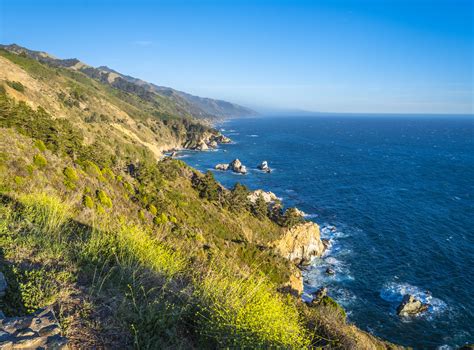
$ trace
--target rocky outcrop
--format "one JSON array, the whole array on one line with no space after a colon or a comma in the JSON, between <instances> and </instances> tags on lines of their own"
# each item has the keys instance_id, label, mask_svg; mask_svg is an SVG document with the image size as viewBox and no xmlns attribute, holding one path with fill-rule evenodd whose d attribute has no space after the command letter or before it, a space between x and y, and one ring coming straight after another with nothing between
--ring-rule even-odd
<instances>
[{"instance_id":1,"label":"rocky outcrop","mask_svg":"<svg viewBox=\"0 0 474 350\"><path fill-rule=\"evenodd\" d=\"M275 203L278 199L278 198L274 193L269 191L267 192L260 189L259 189L250 193L247 198L248 198L251 203L255 203L259 196L262 196L265 202L270 204L271 203Z\"/></svg>"},{"instance_id":2,"label":"rocky outcrop","mask_svg":"<svg viewBox=\"0 0 474 350\"><path fill-rule=\"evenodd\" d=\"M321 240L319 226L313 222L305 222L288 229L284 236L275 242L274 243L276 251L282 256L289 260L298 264L309 261L314 257L318 257L322 255L325 248Z\"/></svg>"},{"instance_id":3,"label":"rocky outcrop","mask_svg":"<svg viewBox=\"0 0 474 350\"><path fill-rule=\"evenodd\" d=\"M217 164L215 167L216 170L225 171L227 171L229 168L229 164L225 164L221 163L223 164Z\"/></svg>"},{"instance_id":4,"label":"rocky outcrop","mask_svg":"<svg viewBox=\"0 0 474 350\"><path fill-rule=\"evenodd\" d=\"M61 330L58 322L52 310L48 309L41 309L31 316L4 318L0 320L0 349L67 349L67 339L61 335Z\"/></svg>"},{"instance_id":5,"label":"rocky outcrop","mask_svg":"<svg viewBox=\"0 0 474 350\"><path fill-rule=\"evenodd\" d=\"M397 314L401 316L407 316L416 315L425 311L428 309L428 304L424 303L417 299L412 295L408 294L406 294L397 309Z\"/></svg>"},{"instance_id":6,"label":"rocky outcrop","mask_svg":"<svg viewBox=\"0 0 474 350\"><path fill-rule=\"evenodd\" d=\"M243 165L239 159L235 159L229 164L229 168L233 171L237 173L246 174L247 172L246 166Z\"/></svg>"},{"instance_id":7,"label":"rocky outcrop","mask_svg":"<svg viewBox=\"0 0 474 350\"><path fill-rule=\"evenodd\" d=\"M224 171L231 170L234 172L242 174L246 174L247 172L246 166L243 165L239 159L234 159L231 163L227 164L222 163L215 166L215 169L218 170Z\"/></svg>"},{"instance_id":8,"label":"rocky outcrop","mask_svg":"<svg viewBox=\"0 0 474 350\"><path fill-rule=\"evenodd\" d=\"M206 132L194 143L188 143L183 146L187 148L196 150L203 151L217 148L219 144L223 144L230 143L231 139L219 133L212 133Z\"/></svg>"},{"instance_id":9,"label":"rocky outcrop","mask_svg":"<svg viewBox=\"0 0 474 350\"><path fill-rule=\"evenodd\" d=\"M256 167L264 172L268 173L272 172L271 171L270 167L268 166L268 162L266 161L262 161L262 163Z\"/></svg>"}]
</instances>

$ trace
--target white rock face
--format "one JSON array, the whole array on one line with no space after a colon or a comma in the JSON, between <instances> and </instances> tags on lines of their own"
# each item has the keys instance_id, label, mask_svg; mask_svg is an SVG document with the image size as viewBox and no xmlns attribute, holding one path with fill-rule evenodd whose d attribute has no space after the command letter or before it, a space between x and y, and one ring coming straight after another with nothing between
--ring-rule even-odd
<instances>
[{"instance_id":1,"label":"white rock face","mask_svg":"<svg viewBox=\"0 0 474 350\"><path fill-rule=\"evenodd\" d=\"M229 168L229 164L217 164L215 167L216 170L227 171Z\"/></svg>"},{"instance_id":2,"label":"white rock face","mask_svg":"<svg viewBox=\"0 0 474 350\"><path fill-rule=\"evenodd\" d=\"M278 198L274 193L269 191L267 192L264 191L260 189L252 192L248 195L248 200L249 198L250 202L255 203L258 197L261 196L262 196L266 203L270 203L275 202Z\"/></svg>"},{"instance_id":3,"label":"white rock face","mask_svg":"<svg viewBox=\"0 0 474 350\"><path fill-rule=\"evenodd\" d=\"M397 309L397 314L401 316L406 316L415 315L423 312L427 310L428 308L428 304L423 303L412 295L406 294Z\"/></svg>"},{"instance_id":4,"label":"white rock face","mask_svg":"<svg viewBox=\"0 0 474 350\"><path fill-rule=\"evenodd\" d=\"M265 172L270 173L271 171L270 167L268 166L268 162L266 161L262 161L262 163L258 166L258 170L259 169Z\"/></svg>"}]
</instances>

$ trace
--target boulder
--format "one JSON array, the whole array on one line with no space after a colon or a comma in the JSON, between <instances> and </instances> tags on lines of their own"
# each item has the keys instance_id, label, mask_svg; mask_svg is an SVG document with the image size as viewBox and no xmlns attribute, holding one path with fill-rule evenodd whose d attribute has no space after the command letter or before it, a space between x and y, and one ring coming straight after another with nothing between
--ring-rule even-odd
<instances>
[{"instance_id":1,"label":"boulder","mask_svg":"<svg viewBox=\"0 0 474 350\"><path fill-rule=\"evenodd\" d=\"M229 168L229 164L224 164L220 163L222 164L217 164L215 167L216 170L227 171Z\"/></svg>"},{"instance_id":2,"label":"boulder","mask_svg":"<svg viewBox=\"0 0 474 350\"><path fill-rule=\"evenodd\" d=\"M326 272L327 275L335 275L335 270L330 267L328 267L325 272Z\"/></svg>"},{"instance_id":3,"label":"boulder","mask_svg":"<svg viewBox=\"0 0 474 350\"><path fill-rule=\"evenodd\" d=\"M247 172L246 168L241 162L239 159L235 159L229 164L229 168L233 171L237 173L246 174Z\"/></svg>"},{"instance_id":4,"label":"boulder","mask_svg":"<svg viewBox=\"0 0 474 350\"><path fill-rule=\"evenodd\" d=\"M218 143L227 144L227 143L231 143L232 141L231 139L221 134L220 134L216 136L212 139Z\"/></svg>"},{"instance_id":5,"label":"boulder","mask_svg":"<svg viewBox=\"0 0 474 350\"><path fill-rule=\"evenodd\" d=\"M8 285L5 277L3 273L1 271L0 274L0 297L2 297L6 294L6 290Z\"/></svg>"},{"instance_id":6,"label":"boulder","mask_svg":"<svg viewBox=\"0 0 474 350\"><path fill-rule=\"evenodd\" d=\"M267 173L270 173L271 171L271 170L268 165L268 162L266 161L262 161L262 162L257 168Z\"/></svg>"},{"instance_id":7,"label":"boulder","mask_svg":"<svg viewBox=\"0 0 474 350\"><path fill-rule=\"evenodd\" d=\"M218 147L218 143L215 141L210 141L208 145L210 148L216 148Z\"/></svg>"},{"instance_id":8,"label":"boulder","mask_svg":"<svg viewBox=\"0 0 474 350\"><path fill-rule=\"evenodd\" d=\"M61 335L61 328L52 310L48 308L38 310L35 314L21 317L13 317L0 319L0 332L1 336L0 343L0 348L13 349L67 349L67 339Z\"/></svg>"},{"instance_id":9,"label":"boulder","mask_svg":"<svg viewBox=\"0 0 474 350\"><path fill-rule=\"evenodd\" d=\"M397 314L401 316L405 316L416 315L425 311L428 309L428 304L424 303L417 299L412 295L408 294L406 294L397 309Z\"/></svg>"},{"instance_id":10,"label":"boulder","mask_svg":"<svg viewBox=\"0 0 474 350\"><path fill-rule=\"evenodd\" d=\"M316 304L320 302L327 294L327 289L326 287L322 287L313 293L312 294L313 299L312 299L311 303L314 304Z\"/></svg>"},{"instance_id":11,"label":"boulder","mask_svg":"<svg viewBox=\"0 0 474 350\"><path fill-rule=\"evenodd\" d=\"M276 250L280 255L289 260L297 263L303 261L311 261L313 257L319 257L324 253L325 248L321 239L319 227L315 222L305 222L289 228L283 236L278 240L273 243Z\"/></svg>"}]
</instances>

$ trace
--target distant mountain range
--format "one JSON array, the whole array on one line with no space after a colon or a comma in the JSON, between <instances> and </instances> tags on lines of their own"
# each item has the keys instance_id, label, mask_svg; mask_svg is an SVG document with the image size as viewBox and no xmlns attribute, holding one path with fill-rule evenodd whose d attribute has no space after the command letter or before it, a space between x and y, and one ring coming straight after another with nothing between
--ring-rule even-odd
<instances>
[{"instance_id":1,"label":"distant mountain range","mask_svg":"<svg viewBox=\"0 0 474 350\"><path fill-rule=\"evenodd\" d=\"M94 79L120 90L137 95L141 98L159 106L160 109L179 116L187 116L204 119L215 119L257 115L258 113L251 109L226 101L201 97L193 95L167 87L159 86L149 82L120 73L106 66L94 67L86 64L75 58L67 59L59 59L48 53L39 51L30 50L15 44L9 45L0 45L0 48L18 54L24 55L54 67L61 67L81 72Z\"/></svg>"}]
</instances>

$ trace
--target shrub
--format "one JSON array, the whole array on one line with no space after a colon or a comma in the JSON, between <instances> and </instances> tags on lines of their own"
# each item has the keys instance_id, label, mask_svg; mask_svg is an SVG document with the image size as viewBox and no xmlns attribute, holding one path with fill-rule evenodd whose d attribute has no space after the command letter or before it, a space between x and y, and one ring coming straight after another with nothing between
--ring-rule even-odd
<instances>
[{"instance_id":1,"label":"shrub","mask_svg":"<svg viewBox=\"0 0 474 350\"><path fill-rule=\"evenodd\" d=\"M341 318L346 319L346 313L345 311L335 300L328 296L324 296L320 302L320 305L331 308L337 312Z\"/></svg>"},{"instance_id":2,"label":"shrub","mask_svg":"<svg viewBox=\"0 0 474 350\"><path fill-rule=\"evenodd\" d=\"M85 207L90 209L94 208L94 202L92 198L88 195L84 195L83 198L82 202Z\"/></svg>"},{"instance_id":3,"label":"shrub","mask_svg":"<svg viewBox=\"0 0 474 350\"><path fill-rule=\"evenodd\" d=\"M47 234L59 235L63 226L65 225L69 218L70 209L70 205L59 198L55 196L44 193L34 193L32 194L24 195L20 197L20 201L24 206L24 215L29 221L35 224L35 229Z\"/></svg>"},{"instance_id":4,"label":"shrub","mask_svg":"<svg viewBox=\"0 0 474 350\"><path fill-rule=\"evenodd\" d=\"M45 157L44 156L40 154L36 154L33 158L33 161L35 165L39 168L45 167L47 165L47 161Z\"/></svg>"},{"instance_id":5,"label":"shrub","mask_svg":"<svg viewBox=\"0 0 474 350\"><path fill-rule=\"evenodd\" d=\"M66 167L63 171L63 173L65 177L64 182L65 186L71 189L75 189L76 187L76 183L79 179L77 173L74 168L70 167Z\"/></svg>"},{"instance_id":6,"label":"shrub","mask_svg":"<svg viewBox=\"0 0 474 350\"><path fill-rule=\"evenodd\" d=\"M105 181L105 179L99 167L93 162L89 160L86 160L81 163L81 164L85 172L90 175L98 179L100 180L98 181Z\"/></svg>"},{"instance_id":7,"label":"shrub","mask_svg":"<svg viewBox=\"0 0 474 350\"><path fill-rule=\"evenodd\" d=\"M261 219L265 218L268 214L268 205L262 195L259 195L256 200L254 204L252 206L252 211L255 216L260 219Z\"/></svg>"},{"instance_id":8,"label":"shrub","mask_svg":"<svg viewBox=\"0 0 474 350\"><path fill-rule=\"evenodd\" d=\"M115 261L120 265L124 267L129 266L135 269L137 264L156 272L164 274L167 277L171 277L183 271L186 265L186 260L180 254L169 249L151 236L150 232L145 231L143 227L122 223L118 229L102 232L94 231L91 238L85 247L83 254L91 260L108 261Z\"/></svg>"},{"instance_id":9,"label":"shrub","mask_svg":"<svg viewBox=\"0 0 474 350\"><path fill-rule=\"evenodd\" d=\"M297 310L290 297L274 292L275 287L264 278L256 276L240 277L230 274L231 268L227 267L217 272L210 272L199 285L197 293L204 304L199 306L198 319L200 334L203 338L217 343L217 348L288 348L303 349L309 345L309 339Z\"/></svg>"},{"instance_id":10,"label":"shrub","mask_svg":"<svg viewBox=\"0 0 474 350\"><path fill-rule=\"evenodd\" d=\"M156 215L157 213L157 209L153 204L149 204L148 206L148 210L152 215Z\"/></svg>"},{"instance_id":11,"label":"shrub","mask_svg":"<svg viewBox=\"0 0 474 350\"><path fill-rule=\"evenodd\" d=\"M156 216L154 217L153 222L154 224L159 225L168 223L169 220L168 219L167 215L164 213L160 214L162 215Z\"/></svg>"},{"instance_id":12,"label":"shrub","mask_svg":"<svg viewBox=\"0 0 474 350\"><path fill-rule=\"evenodd\" d=\"M220 188L211 171L207 171L203 177L200 177L196 174L193 179L193 184L194 188L198 191L201 198L205 198L211 201L215 201L219 199Z\"/></svg>"},{"instance_id":13,"label":"shrub","mask_svg":"<svg viewBox=\"0 0 474 350\"><path fill-rule=\"evenodd\" d=\"M97 190L96 194L99 201L102 205L108 208L111 208L112 206L112 201L105 191L101 190Z\"/></svg>"},{"instance_id":14,"label":"shrub","mask_svg":"<svg viewBox=\"0 0 474 350\"><path fill-rule=\"evenodd\" d=\"M282 225L286 227L292 227L303 222L304 222L304 218L302 217L300 212L295 208L288 208L285 212L282 219Z\"/></svg>"},{"instance_id":15,"label":"shrub","mask_svg":"<svg viewBox=\"0 0 474 350\"><path fill-rule=\"evenodd\" d=\"M13 269L18 279L18 284L22 302L27 312L30 313L35 311L39 308L52 304L60 291L60 283L66 281L71 278L70 274L66 272L54 271L48 271L42 267L41 269L21 271L17 269Z\"/></svg>"},{"instance_id":16,"label":"shrub","mask_svg":"<svg viewBox=\"0 0 474 350\"><path fill-rule=\"evenodd\" d=\"M101 171L102 175L106 178L110 180L114 180L115 179L115 175L111 169L107 167L104 167Z\"/></svg>"},{"instance_id":17,"label":"shrub","mask_svg":"<svg viewBox=\"0 0 474 350\"><path fill-rule=\"evenodd\" d=\"M138 216L141 221L145 221L146 217L145 215L145 211L143 210L139 210L138 215Z\"/></svg>"},{"instance_id":18,"label":"shrub","mask_svg":"<svg viewBox=\"0 0 474 350\"><path fill-rule=\"evenodd\" d=\"M46 151L46 146L42 140L36 140L34 144L35 144L36 148L42 152Z\"/></svg>"},{"instance_id":19,"label":"shrub","mask_svg":"<svg viewBox=\"0 0 474 350\"><path fill-rule=\"evenodd\" d=\"M7 84L12 88L20 92L24 92L25 91L25 87L24 86L21 82L13 81L7 81Z\"/></svg>"}]
</instances>

